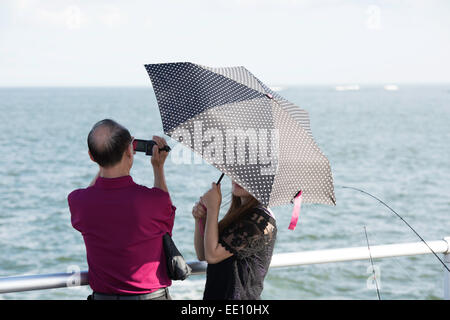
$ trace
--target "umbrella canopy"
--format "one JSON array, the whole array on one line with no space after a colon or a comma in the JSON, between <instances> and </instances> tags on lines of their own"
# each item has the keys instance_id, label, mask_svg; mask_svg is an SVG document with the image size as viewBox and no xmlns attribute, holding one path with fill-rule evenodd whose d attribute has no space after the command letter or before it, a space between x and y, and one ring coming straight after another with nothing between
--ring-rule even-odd
<instances>
[{"instance_id":1,"label":"umbrella canopy","mask_svg":"<svg viewBox=\"0 0 450 320\"><path fill-rule=\"evenodd\" d=\"M265 85L244 67L212 68L187 62L175 63L149 64L145 66L151 80L161 115L164 133L190 148L249 192L265 206L270 207L289 203L300 193L305 203L319 203L332 205L336 203L330 164L313 139L307 112L285 99Z\"/></svg>"}]
</instances>

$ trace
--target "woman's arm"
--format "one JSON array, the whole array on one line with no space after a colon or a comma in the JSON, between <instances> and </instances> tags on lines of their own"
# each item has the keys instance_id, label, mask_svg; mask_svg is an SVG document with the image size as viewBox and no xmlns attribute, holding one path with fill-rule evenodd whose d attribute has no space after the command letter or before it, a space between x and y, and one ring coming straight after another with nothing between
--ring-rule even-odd
<instances>
[{"instance_id":1,"label":"woman's arm","mask_svg":"<svg viewBox=\"0 0 450 320\"><path fill-rule=\"evenodd\" d=\"M218 241L219 237L218 226L218 209L216 213L210 213L211 209L208 209L208 212L206 220L204 242L204 252L206 261L210 264L214 264L222 261L228 258L233 255L233 254L226 250Z\"/></svg>"},{"instance_id":2,"label":"woman's arm","mask_svg":"<svg viewBox=\"0 0 450 320\"><path fill-rule=\"evenodd\" d=\"M195 219L195 222L194 243L196 253L198 260L203 261L205 260L204 249L204 236L202 232L204 229L205 219Z\"/></svg>"},{"instance_id":3,"label":"woman's arm","mask_svg":"<svg viewBox=\"0 0 450 320\"><path fill-rule=\"evenodd\" d=\"M197 257L200 261L205 261L204 250L204 233L206 214L206 207L199 202L197 202L194 206L192 210L192 214L195 220L194 242L194 246L196 251Z\"/></svg>"},{"instance_id":4,"label":"woman's arm","mask_svg":"<svg viewBox=\"0 0 450 320\"><path fill-rule=\"evenodd\" d=\"M233 254L228 251L219 243L218 218L220 207L221 200L220 185L213 183L212 188L201 198L207 209L205 229L204 242L204 254L206 261L210 264L214 264L222 261L228 258L233 255Z\"/></svg>"}]
</instances>

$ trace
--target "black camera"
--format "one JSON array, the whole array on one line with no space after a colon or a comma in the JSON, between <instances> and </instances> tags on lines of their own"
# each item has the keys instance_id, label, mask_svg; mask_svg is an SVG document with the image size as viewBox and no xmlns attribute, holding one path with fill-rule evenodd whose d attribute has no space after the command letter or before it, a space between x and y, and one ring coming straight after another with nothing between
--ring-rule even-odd
<instances>
[{"instance_id":1,"label":"black camera","mask_svg":"<svg viewBox=\"0 0 450 320\"><path fill-rule=\"evenodd\" d=\"M133 147L134 151L139 152L145 152L146 155L151 156L152 154L152 150L154 145L158 145L157 144L156 142L152 140L148 140L134 139L133 143ZM163 148L159 148L159 151L164 151L168 152L172 149L167 145L166 144Z\"/></svg>"}]
</instances>

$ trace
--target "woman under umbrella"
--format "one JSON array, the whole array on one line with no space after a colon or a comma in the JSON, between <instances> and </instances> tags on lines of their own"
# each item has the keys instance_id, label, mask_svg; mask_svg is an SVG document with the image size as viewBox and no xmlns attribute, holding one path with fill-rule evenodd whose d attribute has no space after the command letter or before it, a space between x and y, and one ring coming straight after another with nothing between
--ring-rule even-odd
<instances>
[{"instance_id":1,"label":"woman under umbrella","mask_svg":"<svg viewBox=\"0 0 450 320\"><path fill-rule=\"evenodd\" d=\"M260 202L239 185L233 182L232 187L232 198L230 207L222 220L218 223L218 216L222 198L220 184L213 183L211 189L205 193L195 205L192 212L196 222L194 243L198 259L208 261L206 284L203 299L208 300L252 300L259 299L263 288L263 282L271 261L277 232L276 223L272 213L260 204Z\"/></svg>"}]
</instances>

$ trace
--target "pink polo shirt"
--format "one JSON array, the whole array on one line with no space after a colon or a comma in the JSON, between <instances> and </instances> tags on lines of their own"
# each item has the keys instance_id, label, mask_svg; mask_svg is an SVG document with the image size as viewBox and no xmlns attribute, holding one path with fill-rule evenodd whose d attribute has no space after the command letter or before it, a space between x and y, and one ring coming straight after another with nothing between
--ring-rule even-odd
<instances>
[{"instance_id":1,"label":"pink polo shirt","mask_svg":"<svg viewBox=\"0 0 450 320\"><path fill-rule=\"evenodd\" d=\"M136 184L130 175L116 178L98 178L93 186L83 189L77 189L69 194L68 201L71 214L71 221L74 228L81 232L85 243L89 270L88 274L90 286L94 292L117 294L140 294L149 293L172 284L167 274L166 269L165 257L162 244L162 236L167 232L172 233L176 208L172 205L169 193L157 188L149 188Z\"/></svg>"}]
</instances>

